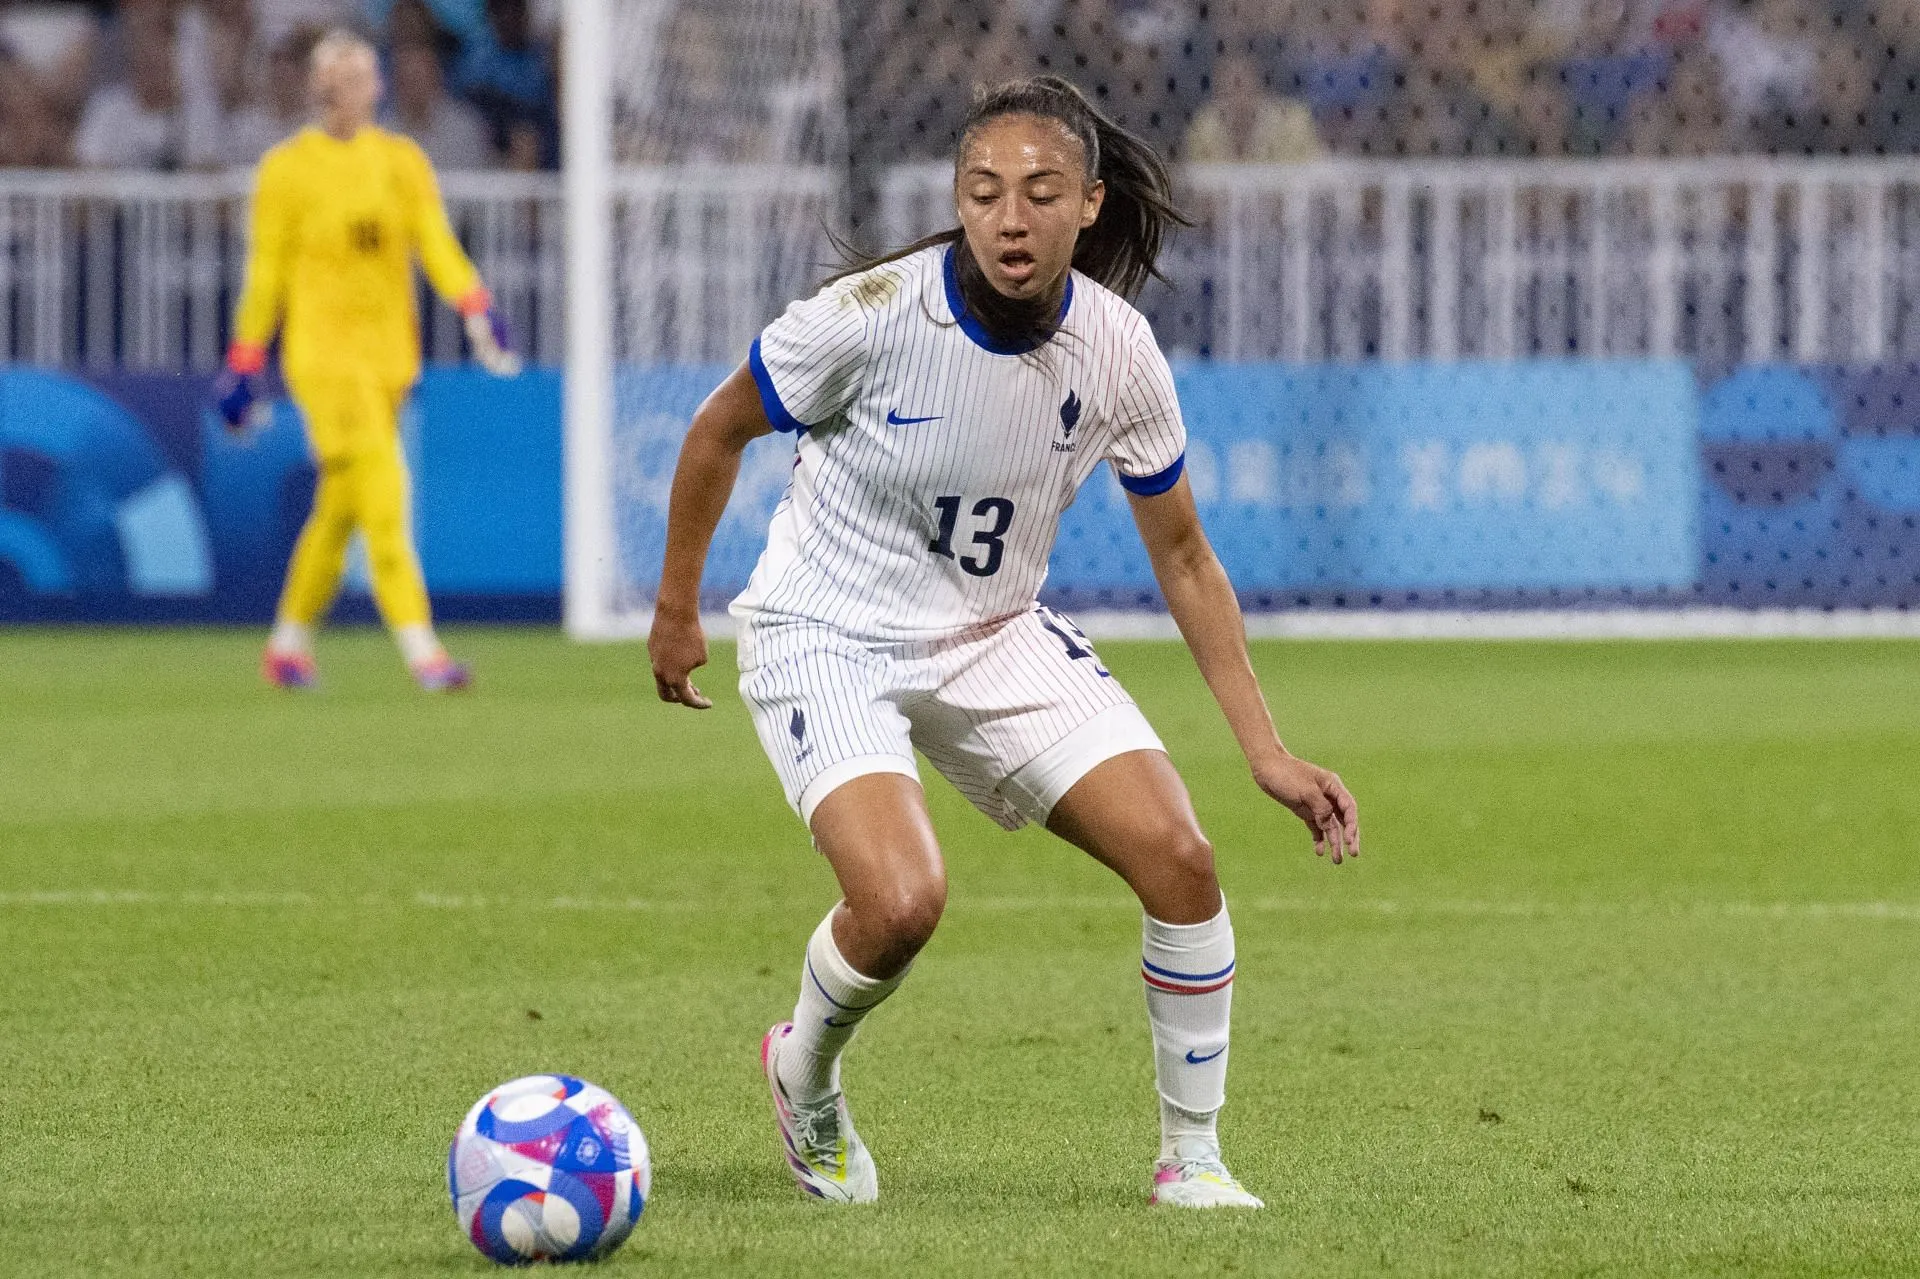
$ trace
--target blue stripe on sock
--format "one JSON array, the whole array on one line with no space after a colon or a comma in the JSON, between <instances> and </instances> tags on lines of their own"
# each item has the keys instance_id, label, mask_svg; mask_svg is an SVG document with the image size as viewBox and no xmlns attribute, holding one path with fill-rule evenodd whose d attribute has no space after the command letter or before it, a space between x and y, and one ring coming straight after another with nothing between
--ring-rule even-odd
<instances>
[{"instance_id":1,"label":"blue stripe on sock","mask_svg":"<svg viewBox=\"0 0 1920 1279\"><path fill-rule=\"evenodd\" d=\"M879 1001L872 1005L860 1006L846 1005L834 998L819 980L812 964L810 954L805 959L806 973L822 996L837 1009L848 1012L866 1013L876 1006Z\"/></svg>"},{"instance_id":2,"label":"blue stripe on sock","mask_svg":"<svg viewBox=\"0 0 1920 1279\"><path fill-rule=\"evenodd\" d=\"M1235 965L1232 961L1223 969L1213 973L1199 975L1182 973L1157 966L1143 957L1142 963L1145 968L1157 975L1179 981L1192 982L1202 982L1220 979L1234 972Z\"/></svg>"}]
</instances>

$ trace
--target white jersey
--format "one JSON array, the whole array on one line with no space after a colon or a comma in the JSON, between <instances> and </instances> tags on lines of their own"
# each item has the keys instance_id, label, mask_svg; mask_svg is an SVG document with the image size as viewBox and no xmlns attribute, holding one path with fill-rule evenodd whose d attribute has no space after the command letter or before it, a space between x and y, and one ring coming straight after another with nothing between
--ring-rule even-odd
<instances>
[{"instance_id":1,"label":"white jersey","mask_svg":"<svg viewBox=\"0 0 1920 1279\"><path fill-rule=\"evenodd\" d=\"M1061 516L1098 463L1109 460L1128 491L1151 496L1175 485L1184 463L1185 432L1168 366L1144 317L1119 296L1075 271L1063 299L1060 334L1035 350L999 345L964 308L952 262L956 246L937 246L840 281L789 307L753 344L749 364L770 422L800 436L791 486L773 516L767 548L732 611L747 626L809 621L856 638L885 642L936 639L1030 611L1042 584Z\"/></svg>"}]
</instances>

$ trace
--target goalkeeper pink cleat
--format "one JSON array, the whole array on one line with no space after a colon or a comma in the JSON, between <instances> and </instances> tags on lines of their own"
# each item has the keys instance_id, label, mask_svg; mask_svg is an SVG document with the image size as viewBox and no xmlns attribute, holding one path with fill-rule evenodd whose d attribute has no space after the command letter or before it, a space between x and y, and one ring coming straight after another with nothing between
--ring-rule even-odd
<instances>
[{"instance_id":1,"label":"goalkeeper pink cleat","mask_svg":"<svg viewBox=\"0 0 1920 1279\"><path fill-rule=\"evenodd\" d=\"M317 686L317 669L312 656L302 653L285 653L267 649L262 658L261 673L266 682L278 688L289 690L308 690Z\"/></svg>"},{"instance_id":2,"label":"goalkeeper pink cleat","mask_svg":"<svg viewBox=\"0 0 1920 1279\"><path fill-rule=\"evenodd\" d=\"M455 692L470 689L472 682L471 671L466 664L453 661L443 653L436 657L415 665L411 670L418 686L427 692Z\"/></svg>"}]
</instances>

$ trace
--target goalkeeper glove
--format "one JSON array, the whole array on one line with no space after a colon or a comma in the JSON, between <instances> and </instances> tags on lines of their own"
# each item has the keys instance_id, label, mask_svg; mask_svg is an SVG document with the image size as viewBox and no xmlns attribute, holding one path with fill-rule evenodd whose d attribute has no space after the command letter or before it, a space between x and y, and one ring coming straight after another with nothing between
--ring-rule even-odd
<instances>
[{"instance_id":1,"label":"goalkeeper glove","mask_svg":"<svg viewBox=\"0 0 1920 1279\"><path fill-rule=\"evenodd\" d=\"M475 359L489 373L496 377L511 378L521 373L522 362L512 348L511 335L504 316L492 306L491 297L483 287L477 287L461 301L459 308Z\"/></svg>"},{"instance_id":2,"label":"goalkeeper glove","mask_svg":"<svg viewBox=\"0 0 1920 1279\"><path fill-rule=\"evenodd\" d=\"M230 346L225 367L215 380L213 388L214 403L229 433L240 436L261 425L270 414L270 407L259 400L258 380L265 363L264 348L237 340Z\"/></svg>"}]
</instances>

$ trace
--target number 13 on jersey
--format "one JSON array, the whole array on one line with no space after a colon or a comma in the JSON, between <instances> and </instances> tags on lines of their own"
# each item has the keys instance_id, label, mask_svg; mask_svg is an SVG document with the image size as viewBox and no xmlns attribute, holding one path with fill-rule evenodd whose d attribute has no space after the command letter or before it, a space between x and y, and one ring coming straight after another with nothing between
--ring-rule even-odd
<instances>
[{"instance_id":1,"label":"number 13 on jersey","mask_svg":"<svg viewBox=\"0 0 1920 1279\"><path fill-rule=\"evenodd\" d=\"M938 522L936 535L929 541L928 549L938 555L955 560L964 571L976 577L987 577L999 572L1005 552L1004 537L1011 525L1015 511L1014 503L1006 497L985 497L973 503L970 514L978 524L971 533L969 546L979 548L977 552L957 554L953 545L964 500L959 494L936 497L934 504Z\"/></svg>"}]
</instances>

